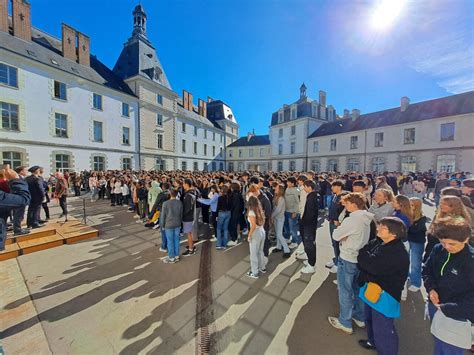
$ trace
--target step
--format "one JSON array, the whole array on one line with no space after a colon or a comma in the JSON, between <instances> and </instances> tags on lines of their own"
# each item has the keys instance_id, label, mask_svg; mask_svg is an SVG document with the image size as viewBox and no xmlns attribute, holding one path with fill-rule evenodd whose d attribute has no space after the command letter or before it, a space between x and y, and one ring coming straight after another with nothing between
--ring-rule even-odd
<instances>
[{"instance_id":1,"label":"step","mask_svg":"<svg viewBox=\"0 0 474 355\"><path fill-rule=\"evenodd\" d=\"M65 244L73 244L86 239L93 238L98 236L98 231L94 228L81 224L79 221L75 220L70 222L69 221L60 228L58 228L58 232L65 240Z\"/></svg>"},{"instance_id":2,"label":"step","mask_svg":"<svg viewBox=\"0 0 474 355\"><path fill-rule=\"evenodd\" d=\"M20 242L41 238L54 235L57 234L56 229L53 227L42 227L35 229L31 229L29 234L19 236L15 236L13 237L17 243Z\"/></svg>"},{"instance_id":3,"label":"step","mask_svg":"<svg viewBox=\"0 0 474 355\"><path fill-rule=\"evenodd\" d=\"M64 238L59 234L53 234L55 235L50 235L39 238L32 239L24 241L21 241L17 243L21 250L22 250L22 254L27 254L42 250L48 249L60 246L64 244Z\"/></svg>"},{"instance_id":4,"label":"step","mask_svg":"<svg viewBox=\"0 0 474 355\"><path fill-rule=\"evenodd\" d=\"M18 244L16 243L5 244L5 250L1 252L0 253L0 261L2 261L14 258L19 256L20 254L20 248Z\"/></svg>"}]
</instances>

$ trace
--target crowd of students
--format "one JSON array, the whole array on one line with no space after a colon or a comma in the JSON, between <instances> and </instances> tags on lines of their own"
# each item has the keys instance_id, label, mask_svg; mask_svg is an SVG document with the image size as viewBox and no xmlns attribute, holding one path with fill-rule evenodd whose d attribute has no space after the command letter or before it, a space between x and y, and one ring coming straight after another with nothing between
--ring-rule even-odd
<instances>
[{"instance_id":1,"label":"crowd of students","mask_svg":"<svg viewBox=\"0 0 474 355\"><path fill-rule=\"evenodd\" d=\"M170 264L180 261L181 256L195 256L199 222L211 225L216 249L222 250L245 241L249 243L250 265L247 276L254 279L264 276L269 256L285 259L294 254L303 265L300 273L311 274L316 272L316 239L329 235L334 255L325 266L331 273L337 273L337 285L340 310L338 315L327 317L332 326L348 334L353 334L353 324L367 329L368 338L358 341L365 349L376 349L379 354L398 354L398 339L393 320L400 316L400 302L406 300L408 291L418 292L423 285L428 293L428 312L433 320L432 332L435 336L435 354L462 354L467 347L467 324L474 321L474 250L469 243L472 238L474 179L461 173L436 175L431 172L420 174L385 173L380 175L351 173L346 175L331 173L324 174L287 172L263 174L259 173L123 171L73 173L66 177L78 196L82 189L91 191L90 200L110 199L111 206L127 206L129 211L136 214L137 222L161 231L162 242L160 250L169 254L163 261ZM438 208L430 225L423 213L423 206L430 199ZM328 219L329 233L319 231L323 218ZM184 253L180 249L181 234L185 236L186 242Z\"/></svg>"}]
</instances>

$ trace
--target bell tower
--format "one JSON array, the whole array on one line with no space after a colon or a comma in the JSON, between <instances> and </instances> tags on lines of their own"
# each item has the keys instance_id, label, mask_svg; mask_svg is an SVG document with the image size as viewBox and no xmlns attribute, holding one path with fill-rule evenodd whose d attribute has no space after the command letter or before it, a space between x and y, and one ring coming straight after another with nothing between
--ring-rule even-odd
<instances>
[{"instance_id":1,"label":"bell tower","mask_svg":"<svg viewBox=\"0 0 474 355\"><path fill-rule=\"evenodd\" d=\"M133 12L133 36L140 35L146 37L146 25L147 17L143 7L140 2L135 8Z\"/></svg>"}]
</instances>

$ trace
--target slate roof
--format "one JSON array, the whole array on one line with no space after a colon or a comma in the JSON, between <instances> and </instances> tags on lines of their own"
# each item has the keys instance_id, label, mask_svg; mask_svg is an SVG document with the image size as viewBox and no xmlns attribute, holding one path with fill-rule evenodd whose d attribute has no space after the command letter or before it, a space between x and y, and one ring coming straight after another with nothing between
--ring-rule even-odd
<instances>
[{"instance_id":1,"label":"slate roof","mask_svg":"<svg viewBox=\"0 0 474 355\"><path fill-rule=\"evenodd\" d=\"M215 123L220 120L227 120L237 124L237 122L234 115L229 105L220 100L214 100L207 103L207 117L211 122Z\"/></svg>"},{"instance_id":2,"label":"slate roof","mask_svg":"<svg viewBox=\"0 0 474 355\"><path fill-rule=\"evenodd\" d=\"M211 127L215 127L222 130L220 126L217 126L212 123L214 122L212 122L205 117L202 116L198 114L194 108L193 107L193 111L190 111L183 108L181 102L178 102L177 109L178 114L182 117L186 117L195 121L199 122L204 125Z\"/></svg>"},{"instance_id":3,"label":"slate roof","mask_svg":"<svg viewBox=\"0 0 474 355\"><path fill-rule=\"evenodd\" d=\"M338 134L374 128L402 124L427 120L451 116L465 114L474 112L474 91L464 93L412 104L411 103L403 113L399 107L362 115L354 121L351 119L344 119L322 124L314 133L308 137L311 138Z\"/></svg>"},{"instance_id":4,"label":"slate roof","mask_svg":"<svg viewBox=\"0 0 474 355\"><path fill-rule=\"evenodd\" d=\"M248 136L241 137L237 140L227 146L229 147L240 147L255 146L270 145L270 142L269 135L252 135L249 141Z\"/></svg>"},{"instance_id":5,"label":"slate roof","mask_svg":"<svg viewBox=\"0 0 474 355\"><path fill-rule=\"evenodd\" d=\"M313 100L306 96L303 96L295 102L292 105L295 104L297 105L297 118L291 121L296 120L303 117L312 117L312 104ZM281 123L288 122L291 120L291 105L290 105L285 105L283 111L283 122ZM317 113L315 118L321 117L322 110L326 111L325 112L325 117L328 117L328 107L323 107L318 104L317 106L319 111ZM278 122L278 111L272 114L271 126L282 124ZM334 113L335 116L335 110Z\"/></svg>"},{"instance_id":6,"label":"slate roof","mask_svg":"<svg viewBox=\"0 0 474 355\"><path fill-rule=\"evenodd\" d=\"M117 76L94 56L90 56L90 67L82 65L72 60L66 58L62 56L62 44L60 40L42 31L32 27L32 42L22 40L6 32L0 31L0 48L46 65L50 67L64 71L87 80L122 92L126 94L135 96L128 86L121 78Z\"/></svg>"}]
</instances>

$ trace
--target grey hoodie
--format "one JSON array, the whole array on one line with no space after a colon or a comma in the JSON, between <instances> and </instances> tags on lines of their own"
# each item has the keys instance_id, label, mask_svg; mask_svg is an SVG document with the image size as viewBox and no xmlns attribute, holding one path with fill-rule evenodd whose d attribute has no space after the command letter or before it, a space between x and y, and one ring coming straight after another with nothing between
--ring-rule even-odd
<instances>
[{"instance_id":1,"label":"grey hoodie","mask_svg":"<svg viewBox=\"0 0 474 355\"><path fill-rule=\"evenodd\" d=\"M370 225L375 215L365 210L358 210L351 213L349 217L345 218L339 227L333 232L333 239L339 241L340 249L340 257L344 260L353 263L357 263L357 257L360 249L366 245L369 240L370 230ZM346 237L348 238L345 241L340 241Z\"/></svg>"}]
</instances>

